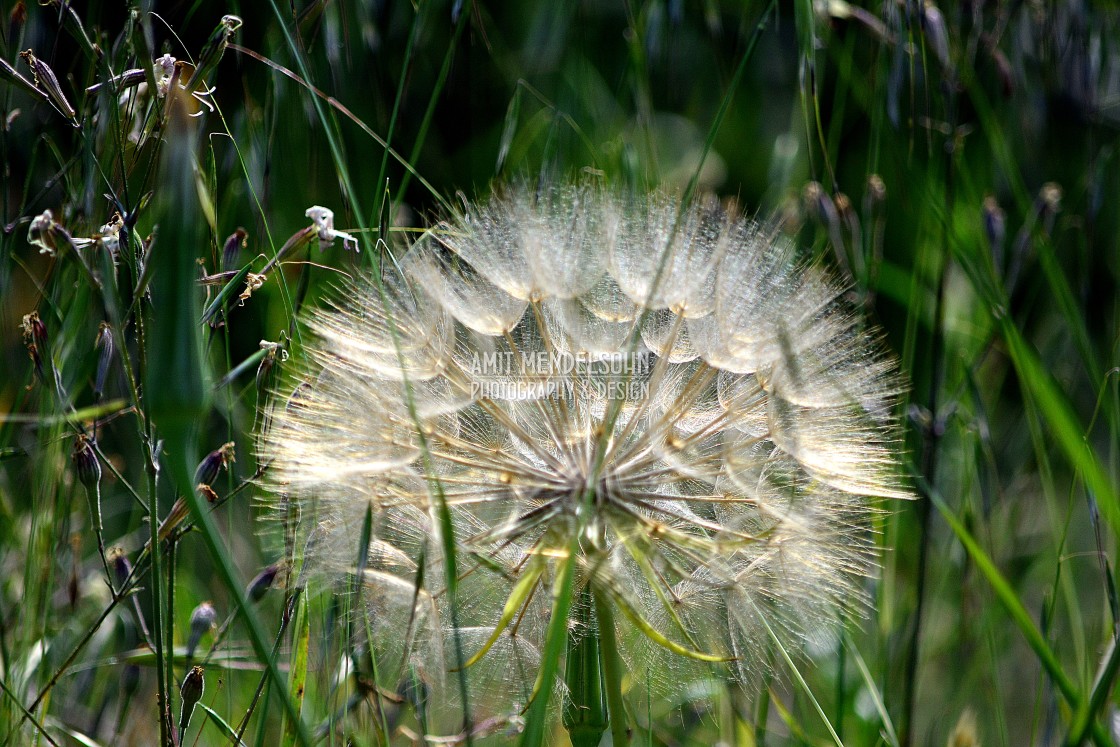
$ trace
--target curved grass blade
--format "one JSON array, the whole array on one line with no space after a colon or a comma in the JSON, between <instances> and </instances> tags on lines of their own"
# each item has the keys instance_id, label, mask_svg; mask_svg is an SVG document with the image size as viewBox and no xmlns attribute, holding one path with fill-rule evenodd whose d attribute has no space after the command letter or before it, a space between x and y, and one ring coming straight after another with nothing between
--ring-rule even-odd
<instances>
[{"instance_id":1,"label":"curved grass blade","mask_svg":"<svg viewBox=\"0 0 1120 747\"><path fill-rule=\"evenodd\" d=\"M511 591L493 633L476 654L466 661L463 666L469 667L481 660L503 633L532 592L545 569L546 565L538 556L533 561L526 569Z\"/></svg>"},{"instance_id":2,"label":"curved grass blade","mask_svg":"<svg viewBox=\"0 0 1120 747\"><path fill-rule=\"evenodd\" d=\"M719 663L733 661L734 657L706 653L689 648L670 640L657 630L634 609L619 591L606 585L602 585L602 591L646 637L658 645L672 652L695 660L713 663Z\"/></svg>"}]
</instances>

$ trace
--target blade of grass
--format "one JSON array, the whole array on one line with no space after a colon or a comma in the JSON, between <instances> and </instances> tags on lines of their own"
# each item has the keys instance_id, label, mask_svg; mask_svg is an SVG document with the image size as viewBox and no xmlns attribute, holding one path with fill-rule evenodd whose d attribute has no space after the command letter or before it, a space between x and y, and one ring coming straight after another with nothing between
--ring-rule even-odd
<instances>
[{"instance_id":1,"label":"blade of grass","mask_svg":"<svg viewBox=\"0 0 1120 747\"><path fill-rule=\"evenodd\" d=\"M542 662L534 689L533 701L526 716L526 725L519 744L523 747L540 747L544 741L548 707L556 679L560 661L564 653L568 636L568 618L571 606L573 591L574 559L578 550L578 540L574 537L569 544L567 557L557 563L557 575L553 588L553 602L542 655Z\"/></svg>"},{"instance_id":2,"label":"blade of grass","mask_svg":"<svg viewBox=\"0 0 1120 747\"><path fill-rule=\"evenodd\" d=\"M938 492L934 490L917 474L912 474L922 492L940 513L992 588L1001 604L1023 636L1042 666L1063 696L1076 712L1082 707L1082 695L1066 674L1057 657L1023 605L1018 595L1001 573L991 558L977 542L965 526L945 502ZM1100 724L1094 721L1091 727L1093 742L1101 747L1113 744Z\"/></svg>"}]
</instances>

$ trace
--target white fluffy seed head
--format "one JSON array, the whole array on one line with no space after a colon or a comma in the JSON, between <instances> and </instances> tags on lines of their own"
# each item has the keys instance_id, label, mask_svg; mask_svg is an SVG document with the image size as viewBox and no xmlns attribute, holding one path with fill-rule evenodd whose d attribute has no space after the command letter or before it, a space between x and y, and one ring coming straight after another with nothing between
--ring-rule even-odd
<instances>
[{"instance_id":1,"label":"white fluffy seed head","mask_svg":"<svg viewBox=\"0 0 1120 747\"><path fill-rule=\"evenodd\" d=\"M312 314L309 381L274 412L260 447L272 492L300 507L310 569L351 574L365 551L362 600L384 679L419 674L432 688L444 685L456 633L468 658L484 648L497 629L501 633L480 661L467 668L473 700L512 713L525 704L536 676L551 605L551 581L577 538L576 585L591 585L614 605L629 670L681 685L684 676L724 673L748 684L772 661L774 640L794 650L831 628L839 608L858 608L875 553L868 527L878 499L909 496L897 476L897 425L891 415L899 384L878 337L841 299L842 289L820 267L800 262L790 244L706 198L683 208L676 194L632 195L586 183L537 189L514 187L429 230L399 261L400 273L354 282L336 297L333 308ZM460 577L455 630L444 590L438 505L450 507ZM367 511L373 520L369 551L358 550ZM499 624L512 593L517 612L504 627ZM725 659L727 664L704 663L682 651Z\"/></svg>"}]
</instances>

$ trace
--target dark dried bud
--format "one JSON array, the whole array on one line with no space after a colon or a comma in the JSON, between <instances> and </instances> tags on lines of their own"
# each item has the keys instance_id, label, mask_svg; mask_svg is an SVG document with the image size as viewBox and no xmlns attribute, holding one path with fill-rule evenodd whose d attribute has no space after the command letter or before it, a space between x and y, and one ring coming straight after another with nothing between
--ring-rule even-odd
<instances>
[{"instance_id":1,"label":"dark dried bud","mask_svg":"<svg viewBox=\"0 0 1120 747\"><path fill-rule=\"evenodd\" d=\"M198 464L194 479L195 483L210 486L215 482L222 468L227 467L229 463L235 461L235 442L228 442L210 453Z\"/></svg>"},{"instance_id":2,"label":"dark dried bud","mask_svg":"<svg viewBox=\"0 0 1120 747\"><path fill-rule=\"evenodd\" d=\"M882 179L878 174L871 174L868 178L867 187L865 198L867 206L873 208L880 206L886 200L887 194L885 184Z\"/></svg>"},{"instance_id":3,"label":"dark dried bud","mask_svg":"<svg viewBox=\"0 0 1120 747\"><path fill-rule=\"evenodd\" d=\"M94 345L100 352L95 378L94 392L99 399L104 391L105 383L114 353L114 341L111 326L106 322L102 322L99 327L99 331Z\"/></svg>"},{"instance_id":4,"label":"dark dried bud","mask_svg":"<svg viewBox=\"0 0 1120 747\"><path fill-rule=\"evenodd\" d=\"M247 231L240 227L226 239L223 247L221 263L221 271L226 272L233 270L236 266L238 255L241 249L245 248L247 244Z\"/></svg>"},{"instance_id":5,"label":"dark dried bud","mask_svg":"<svg viewBox=\"0 0 1120 747\"><path fill-rule=\"evenodd\" d=\"M835 195L835 206L843 226L854 236L858 236L860 231L860 224L859 219L853 207L850 198L844 193L840 192Z\"/></svg>"},{"instance_id":6,"label":"dark dried bud","mask_svg":"<svg viewBox=\"0 0 1120 747\"><path fill-rule=\"evenodd\" d=\"M32 312L22 317L21 328L23 335L23 340L33 364L37 381L43 381L44 377L43 357L41 347L45 348L47 337L46 328L36 312Z\"/></svg>"},{"instance_id":7,"label":"dark dried bud","mask_svg":"<svg viewBox=\"0 0 1120 747\"><path fill-rule=\"evenodd\" d=\"M25 344L29 345L33 343L41 345L45 344L47 340L47 330L37 312L33 311L22 318L21 327L23 334Z\"/></svg>"},{"instance_id":8,"label":"dark dried bud","mask_svg":"<svg viewBox=\"0 0 1120 747\"><path fill-rule=\"evenodd\" d=\"M195 487L198 494L206 499L208 503L213 504L217 502L220 497L214 489L209 485L204 483L200 483Z\"/></svg>"},{"instance_id":9,"label":"dark dried bud","mask_svg":"<svg viewBox=\"0 0 1120 747\"><path fill-rule=\"evenodd\" d=\"M984 198L983 205L983 220L985 235L989 244L989 249L992 255L994 266L1001 271L1003 264L1003 248L1006 232L1006 223L1004 211L1000 207L994 195L989 195Z\"/></svg>"},{"instance_id":10,"label":"dark dried bud","mask_svg":"<svg viewBox=\"0 0 1120 747\"><path fill-rule=\"evenodd\" d=\"M116 578L118 589L122 589L127 581L131 577L133 568L131 563L121 548L116 548L109 553L109 559L110 565Z\"/></svg>"},{"instance_id":11,"label":"dark dried bud","mask_svg":"<svg viewBox=\"0 0 1120 747\"><path fill-rule=\"evenodd\" d=\"M1056 214L1061 208L1062 189L1056 182L1046 182L1040 190L1038 198L1039 211L1041 215L1046 216Z\"/></svg>"},{"instance_id":12,"label":"dark dried bud","mask_svg":"<svg viewBox=\"0 0 1120 747\"><path fill-rule=\"evenodd\" d=\"M947 27L944 17L938 8L933 3L926 2L921 5L922 11L921 21L925 35L942 69L947 70L951 69L949 38Z\"/></svg>"},{"instance_id":13,"label":"dark dried bud","mask_svg":"<svg viewBox=\"0 0 1120 747\"><path fill-rule=\"evenodd\" d=\"M202 666L194 666L184 679L181 689L182 708L179 723L180 737L188 726L195 706L202 698L204 691L204 670Z\"/></svg>"},{"instance_id":14,"label":"dark dried bud","mask_svg":"<svg viewBox=\"0 0 1120 747\"><path fill-rule=\"evenodd\" d=\"M241 27L243 22L241 18L235 15L224 15L208 39L199 54L195 71L189 79L190 89L194 91L200 90L200 86L204 85L206 79L213 73L222 57L235 31Z\"/></svg>"},{"instance_id":15,"label":"dark dried bud","mask_svg":"<svg viewBox=\"0 0 1120 747\"><path fill-rule=\"evenodd\" d=\"M265 355L258 367L256 374L256 388L259 401L263 402L266 395L274 389L279 372L278 364L287 361L289 355L285 345L286 338L282 336L280 342L273 342L265 340L260 340L260 348L265 351Z\"/></svg>"},{"instance_id":16,"label":"dark dried bud","mask_svg":"<svg viewBox=\"0 0 1120 747\"><path fill-rule=\"evenodd\" d=\"M75 441L71 459L79 482L88 489L96 489L102 477L102 469L96 454L93 449L87 436L83 435L78 435Z\"/></svg>"},{"instance_id":17,"label":"dark dried bud","mask_svg":"<svg viewBox=\"0 0 1120 747\"><path fill-rule=\"evenodd\" d=\"M189 626L190 631L187 648L187 654L188 659L193 656L198 644L202 637L213 628L217 620L217 612L215 608L210 602L206 601L198 605L191 614Z\"/></svg>"},{"instance_id":18,"label":"dark dried bud","mask_svg":"<svg viewBox=\"0 0 1120 747\"><path fill-rule=\"evenodd\" d=\"M247 588L247 596L250 602L258 602L272 586L281 567L280 563L274 563L261 571L249 584Z\"/></svg>"},{"instance_id":19,"label":"dark dried bud","mask_svg":"<svg viewBox=\"0 0 1120 747\"><path fill-rule=\"evenodd\" d=\"M838 218L836 208L830 196L826 193L821 184L815 181L808 182L803 191L803 199L807 212L816 219L830 228L835 228Z\"/></svg>"}]
</instances>

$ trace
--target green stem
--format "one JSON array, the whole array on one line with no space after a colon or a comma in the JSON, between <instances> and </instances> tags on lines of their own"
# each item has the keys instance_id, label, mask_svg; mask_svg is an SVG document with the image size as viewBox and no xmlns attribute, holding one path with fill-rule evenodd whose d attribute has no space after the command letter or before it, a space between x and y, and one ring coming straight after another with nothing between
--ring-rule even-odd
<instances>
[{"instance_id":1,"label":"green stem","mask_svg":"<svg viewBox=\"0 0 1120 747\"><path fill-rule=\"evenodd\" d=\"M573 747L597 747L607 726L608 715L603 697L603 678L599 628L592 614L592 595L588 587L577 590L571 614L580 624L576 630L569 629L565 671L565 680L569 692L563 708L563 724L569 734Z\"/></svg>"},{"instance_id":2,"label":"green stem","mask_svg":"<svg viewBox=\"0 0 1120 747\"><path fill-rule=\"evenodd\" d=\"M604 595L596 590L594 594L595 610L598 623L602 668L613 746L618 747L629 744L630 736L623 698L622 685L622 666L617 644L616 627L610 602Z\"/></svg>"}]
</instances>

